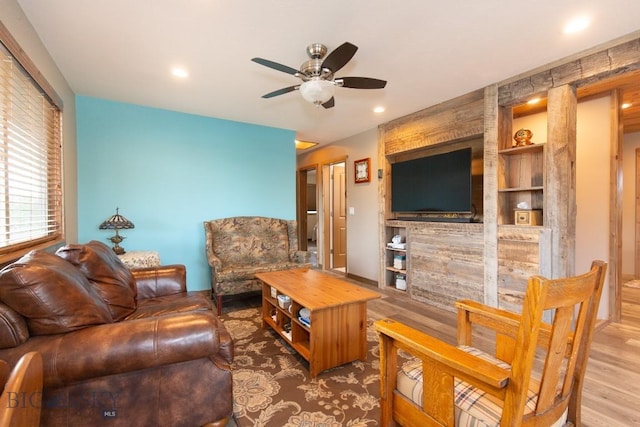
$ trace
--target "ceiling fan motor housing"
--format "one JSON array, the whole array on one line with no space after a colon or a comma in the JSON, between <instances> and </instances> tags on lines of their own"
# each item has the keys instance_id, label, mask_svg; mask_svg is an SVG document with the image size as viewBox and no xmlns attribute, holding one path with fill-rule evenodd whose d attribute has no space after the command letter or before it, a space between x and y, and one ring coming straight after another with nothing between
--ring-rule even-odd
<instances>
[{"instance_id":1,"label":"ceiling fan motor housing","mask_svg":"<svg viewBox=\"0 0 640 427\"><path fill-rule=\"evenodd\" d=\"M322 61L321 57L316 59L311 59L303 63L300 68L300 73L310 78L317 77L324 79L330 79L334 76L331 70L327 68L322 68Z\"/></svg>"},{"instance_id":2,"label":"ceiling fan motor housing","mask_svg":"<svg viewBox=\"0 0 640 427\"><path fill-rule=\"evenodd\" d=\"M326 46L320 43L314 43L307 46L306 52L307 51L308 56L313 59L319 59L323 58L326 54L327 50Z\"/></svg>"}]
</instances>

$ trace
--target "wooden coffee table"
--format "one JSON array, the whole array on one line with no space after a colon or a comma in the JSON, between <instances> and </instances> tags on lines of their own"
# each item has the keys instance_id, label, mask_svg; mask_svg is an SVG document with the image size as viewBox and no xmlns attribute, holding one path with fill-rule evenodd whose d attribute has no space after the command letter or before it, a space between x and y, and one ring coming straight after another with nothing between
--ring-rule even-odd
<instances>
[{"instance_id":1,"label":"wooden coffee table","mask_svg":"<svg viewBox=\"0 0 640 427\"><path fill-rule=\"evenodd\" d=\"M325 370L357 359L362 361L366 361L367 349L366 329L367 325L367 315L366 304L368 300L380 298L380 294L352 284L331 275L312 269L295 269L255 274L262 283L262 319L263 327L269 326L289 342L294 349L308 362L311 378ZM284 309L279 306L277 299L272 296L272 287L277 295L288 295L291 302L291 309ZM308 327L298 319L298 313L304 307L310 311L310 326Z\"/></svg>"}]
</instances>

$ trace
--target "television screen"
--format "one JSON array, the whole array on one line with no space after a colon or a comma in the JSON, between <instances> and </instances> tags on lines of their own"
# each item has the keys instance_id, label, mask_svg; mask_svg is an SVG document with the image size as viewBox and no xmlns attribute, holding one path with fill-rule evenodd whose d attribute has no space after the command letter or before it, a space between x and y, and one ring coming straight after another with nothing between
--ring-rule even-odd
<instances>
[{"instance_id":1,"label":"television screen","mask_svg":"<svg viewBox=\"0 0 640 427\"><path fill-rule=\"evenodd\" d=\"M391 164L391 203L393 212L423 212L427 213L448 212L472 212L472 183L471 168L472 152L471 148L463 149Z\"/></svg>"}]
</instances>

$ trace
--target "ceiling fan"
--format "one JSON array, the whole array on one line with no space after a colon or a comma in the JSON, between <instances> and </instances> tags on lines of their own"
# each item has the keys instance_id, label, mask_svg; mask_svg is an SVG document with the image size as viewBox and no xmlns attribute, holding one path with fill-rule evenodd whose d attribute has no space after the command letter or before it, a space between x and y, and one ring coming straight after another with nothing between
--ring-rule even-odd
<instances>
[{"instance_id":1,"label":"ceiling fan","mask_svg":"<svg viewBox=\"0 0 640 427\"><path fill-rule=\"evenodd\" d=\"M325 57L328 49L323 44L315 43L308 46L306 50L307 54L310 58L302 64L299 70L262 58L252 58L252 61L265 66L297 77L302 80L301 84L287 87L265 94L261 98L270 98L298 90L304 99L318 106L322 105L325 108L332 108L335 104L334 95L335 87L341 87L359 89L380 89L385 87L387 82L383 80L365 77L349 77L335 78L335 74L348 63L355 54L358 48L349 42L345 42Z\"/></svg>"}]
</instances>

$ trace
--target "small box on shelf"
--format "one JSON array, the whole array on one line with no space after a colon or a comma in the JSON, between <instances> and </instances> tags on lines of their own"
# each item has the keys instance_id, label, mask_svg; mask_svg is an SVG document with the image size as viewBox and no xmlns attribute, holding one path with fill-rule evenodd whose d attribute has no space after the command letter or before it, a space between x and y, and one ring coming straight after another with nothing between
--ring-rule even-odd
<instances>
[{"instance_id":1,"label":"small box on shelf","mask_svg":"<svg viewBox=\"0 0 640 427\"><path fill-rule=\"evenodd\" d=\"M393 266L395 269L402 270L406 269L406 255L397 253L398 254L394 254L393 261Z\"/></svg>"},{"instance_id":2,"label":"small box on shelf","mask_svg":"<svg viewBox=\"0 0 640 427\"><path fill-rule=\"evenodd\" d=\"M400 234L396 234L391 238L391 242L387 243L387 247L394 249L399 249L403 250L406 249L406 245L405 238Z\"/></svg>"},{"instance_id":3,"label":"small box on shelf","mask_svg":"<svg viewBox=\"0 0 640 427\"><path fill-rule=\"evenodd\" d=\"M529 226L542 225L542 210L536 209L527 209L523 210L519 209L515 211L515 225L525 225Z\"/></svg>"},{"instance_id":4,"label":"small box on shelf","mask_svg":"<svg viewBox=\"0 0 640 427\"><path fill-rule=\"evenodd\" d=\"M282 295L277 295L278 304L282 309L287 310L288 310L291 303L291 300L289 296L280 294Z\"/></svg>"}]
</instances>

